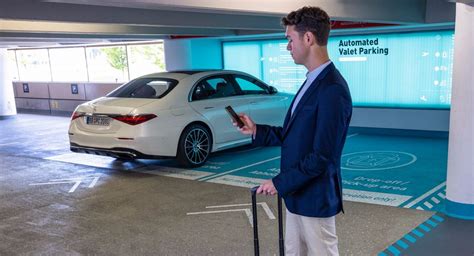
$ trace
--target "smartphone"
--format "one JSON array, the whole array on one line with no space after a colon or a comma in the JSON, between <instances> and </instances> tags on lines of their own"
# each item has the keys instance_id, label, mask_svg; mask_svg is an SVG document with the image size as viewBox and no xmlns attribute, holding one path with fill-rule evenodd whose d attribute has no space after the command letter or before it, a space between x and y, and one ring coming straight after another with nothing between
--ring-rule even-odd
<instances>
[{"instance_id":1,"label":"smartphone","mask_svg":"<svg viewBox=\"0 0 474 256\"><path fill-rule=\"evenodd\" d=\"M244 125L243 121L240 118L236 113L231 106L228 106L224 108L231 117L234 122L236 122L239 128L242 128Z\"/></svg>"}]
</instances>

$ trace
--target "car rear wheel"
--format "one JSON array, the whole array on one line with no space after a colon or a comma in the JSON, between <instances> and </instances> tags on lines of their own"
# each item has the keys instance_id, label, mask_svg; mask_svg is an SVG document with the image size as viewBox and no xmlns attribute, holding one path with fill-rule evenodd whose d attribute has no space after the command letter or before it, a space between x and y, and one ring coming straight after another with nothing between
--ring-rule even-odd
<instances>
[{"instance_id":1,"label":"car rear wheel","mask_svg":"<svg viewBox=\"0 0 474 256\"><path fill-rule=\"evenodd\" d=\"M179 141L178 151L177 158L180 164L187 167L197 167L203 165L206 161L210 154L211 150L212 143L211 135L208 129L201 125L197 124L193 124L185 129L182 134Z\"/></svg>"}]
</instances>

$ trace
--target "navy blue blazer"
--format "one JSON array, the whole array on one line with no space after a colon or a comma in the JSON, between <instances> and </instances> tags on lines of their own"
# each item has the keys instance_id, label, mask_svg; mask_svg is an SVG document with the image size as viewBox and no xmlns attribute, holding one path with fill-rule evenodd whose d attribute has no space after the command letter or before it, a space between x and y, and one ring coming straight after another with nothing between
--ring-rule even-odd
<instances>
[{"instance_id":1,"label":"navy blue blazer","mask_svg":"<svg viewBox=\"0 0 474 256\"><path fill-rule=\"evenodd\" d=\"M352 113L352 102L347 82L331 62L318 76L308 89L300 100L292 116L291 113L292 103L286 116L283 127L276 127L258 124L255 138L252 143L256 146L281 146L281 162L280 173L272 179L279 194L284 198L286 207L290 212L300 215L312 217L328 217L333 216L343 210L342 201L342 183L340 166L342 150L344 145Z\"/></svg>"}]
</instances>

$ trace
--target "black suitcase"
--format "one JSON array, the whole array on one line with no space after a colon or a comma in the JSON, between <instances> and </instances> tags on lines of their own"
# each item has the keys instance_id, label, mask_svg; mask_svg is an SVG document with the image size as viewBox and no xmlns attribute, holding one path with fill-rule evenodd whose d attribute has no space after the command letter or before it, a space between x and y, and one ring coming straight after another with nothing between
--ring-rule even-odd
<instances>
[{"instance_id":1,"label":"black suitcase","mask_svg":"<svg viewBox=\"0 0 474 256\"><path fill-rule=\"evenodd\" d=\"M259 245L258 230L257 215L257 211L256 192L259 187L257 186L258 187L254 187L251 189L252 201L252 212L253 220L254 242L254 252L255 256L259 256ZM280 256L284 256L284 240L283 235L282 204L282 200L280 196L278 194L277 198L278 202L278 217L279 239L279 246Z\"/></svg>"}]
</instances>

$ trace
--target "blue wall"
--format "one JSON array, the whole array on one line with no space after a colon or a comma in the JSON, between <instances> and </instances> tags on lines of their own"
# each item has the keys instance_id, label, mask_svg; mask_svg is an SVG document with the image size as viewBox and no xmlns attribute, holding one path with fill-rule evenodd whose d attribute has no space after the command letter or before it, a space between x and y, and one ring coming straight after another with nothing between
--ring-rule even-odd
<instances>
[{"instance_id":1,"label":"blue wall","mask_svg":"<svg viewBox=\"0 0 474 256\"><path fill-rule=\"evenodd\" d=\"M376 108L360 107L355 107L351 126L356 127L399 129L445 132L449 131L449 109L425 109L393 108L386 108L380 107ZM236 37L234 38L217 38L209 39L205 38L193 39L165 40L165 47L166 65L168 70L191 69L218 69L223 68L223 52L222 41L245 40L245 37ZM247 62L249 67L257 66L258 59L247 59L243 57L242 61ZM258 37L252 36L248 40L267 39L265 36ZM283 34L276 34L270 39L279 39L283 38Z\"/></svg>"}]
</instances>

